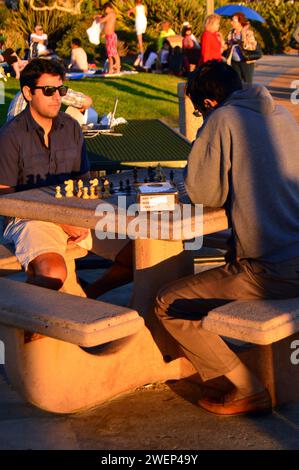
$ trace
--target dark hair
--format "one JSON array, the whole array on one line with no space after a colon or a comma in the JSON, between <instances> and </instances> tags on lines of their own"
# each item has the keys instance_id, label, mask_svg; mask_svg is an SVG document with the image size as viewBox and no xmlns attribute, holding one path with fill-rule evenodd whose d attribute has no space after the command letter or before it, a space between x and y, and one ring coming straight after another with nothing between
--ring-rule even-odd
<instances>
[{"instance_id":1,"label":"dark hair","mask_svg":"<svg viewBox=\"0 0 299 470\"><path fill-rule=\"evenodd\" d=\"M25 85L32 89L35 87L40 77L44 74L48 74L54 76L59 76L63 81L65 74L64 69L62 65L58 61L38 58L37 58L30 61L22 71L20 75L20 85L21 91Z\"/></svg>"},{"instance_id":2,"label":"dark hair","mask_svg":"<svg viewBox=\"0 0 299 470\"><path fill-rule=\"evenodd\" d=\"M229 95L238 90L242 89L242 83L236 71L231 67L222 61L212 60L205 63L194 72L190 77L187 83L186 89L186 93L191 99L195 107L200 110L204 108L204 101L206 98L215 100L220 104L226 100Z\"/></svg>"},{"instance_id":3,"label":"dark hair","mask_svg":"<svg viewBox=\"0 0 299 470\"><path fill-rule=\"evenodd\" d=\"M192 27L189 25L185 25L184 27L183 25L182 33L181 33L183 37L185 37L187 32L188 31L192 31Z\"/></svg>"},{"instance_id":4,"label":"dark hair","mask_svg":"<svg viewBox=\"0 0 299 470\"><path fill-rule=\"evenodd\" d=\"M113 6L111 2L106 2L103 6L102 8L104 12L106 9L106 8L110 8L113 9Z\"/></svg>"},{"instance_id":5,"label":"dark hair","mask_svg":"<svg viewBox=\"0 0 299 470\"><path fill-rule=\"evenodd\" d=\"M238 20L242 26L246 25L246 24L248 21L245 16L244 13L240 12L238 12L234 14L233 13L232 18L237 16Z\"/></svg>"},{"instance_id":6,"label":"dark hair","mask_svg":"<svg viewBox=\"0 0 299 470\"><path fill-rule=\"evenodd\" d=\"M170 52L172 51L172 47L170 41L166 38L165 38L162 43L162 49L164 45L168 45L169 47Z\"/></svg>"},{"instance_id":7,"label":"dark hair","mask_svg":"<svg viewBox=\"0 0 299 470\"><path fill-rule=\"evenodd\" d=\"M71 43L79 47L81 46L81 40L78 38L73 38L71 41Z\"/></svg>"}]
</instances>

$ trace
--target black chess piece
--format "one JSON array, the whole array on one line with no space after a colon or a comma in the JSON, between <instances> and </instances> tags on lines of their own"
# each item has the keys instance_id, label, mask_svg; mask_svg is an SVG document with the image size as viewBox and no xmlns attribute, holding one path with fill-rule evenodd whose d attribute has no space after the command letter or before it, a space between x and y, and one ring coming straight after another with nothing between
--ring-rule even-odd
<instances>
[{"instance_id":1,"label":"black chess piece","mask_svg":"<svg viewBox=\"0 0 299 470\"><path fill-rule=\"evenodd\" d=\"M151 167L149 167L148 170L149 181L152 182L156 181L155 180L155 172L153 168Z\"/></svg>"},{"instance_id":2,"label":"black chess piece","mask_svg":"<svg viewBox=\"0 0 299 470\"><path fill-rule=\"evenodd\" d=\"M125 191L129 193L130 191L131 193L131 187L129 178L128 180L127 178L126 183Z\"/></svg>"},{"instance_id":3,"label":"black chess piece","mask_svg":"<svg viewBox=\"0 0 299 470\"><path fill-rule=\"evenodd\" d=\"M170 181L173 185L174 181L174 172L172 169L170 172Z\"/></svg>"},{"instance_id":4,"label":"black chess piece","mask_svg":"<svg viewBox=\"0 0 299 470\"><path fill-rule=\"evenodd\" d=\"M146 176L144 179L144 183L148 183L148 178Z\"/></svg>"},{"instance_id":5,"label":"black chess piece","mask_svg":"<svg viewBox=\"0 0 299 470\"><path fill-rule=\"evenodd\" d=\"M122 192L124 191L124 185L122 180L120 180L119 183L119 191Z\"/></svg>"},{"instance_id":6,"label":"black chess piece","mask_svg":"<svg viewBox=\"0 0 299 470\"><path fill-rule=\"evenodd\" d=\"M133 171L133 175L134 183L137 183L138 181L138 171L136 167L134 167Z\"/></svg>"},{"instance_id":7,"label":"black chess piece","mask_svg":"<svg viewBox=\"0 0 299 470\"><path fill-rule=\"evenodd\" d=\"M114 186L113 182L110 182L109 185L110 194L114 194L115 193Z\"/></svg>"}]
</instances>

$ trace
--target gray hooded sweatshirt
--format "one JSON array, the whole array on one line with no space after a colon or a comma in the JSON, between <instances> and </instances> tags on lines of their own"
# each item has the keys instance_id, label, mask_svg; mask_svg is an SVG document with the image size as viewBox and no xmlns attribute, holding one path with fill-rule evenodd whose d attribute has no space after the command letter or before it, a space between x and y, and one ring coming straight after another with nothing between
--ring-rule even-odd
<instances>
[{"instance_id":1,"label":"gray hooded sweatshirt","mask_svg":"<svg viewBox=\"0 0 299 470\"><path fill-rule=\"evenodd\" d=\"M258 85L234 92L222 105L211 113L200 130L189 156L185 181L186 189L193 203L199 203L209 207L226 207L232 230L235 250L237 258L251 258L269 262L279 262L299 257L299 127L292 115L282 106L276 106L267 89Z\"/></svg>"}]
</instances>

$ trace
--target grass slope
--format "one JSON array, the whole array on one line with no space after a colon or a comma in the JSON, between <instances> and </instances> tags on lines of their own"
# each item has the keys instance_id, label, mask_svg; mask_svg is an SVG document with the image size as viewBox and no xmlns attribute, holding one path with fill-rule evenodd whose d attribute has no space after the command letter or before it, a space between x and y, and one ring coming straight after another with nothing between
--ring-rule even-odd
<instances>
[{"instance_id":1,"label":"grass slope","mask_svg":"<svg viewBox=\"0 0 299 470\"><path fill-rule=\"evenodd\" d=\"M141 73L134 75L126 75L119 78L97 78L78 80L74 80L66 82L69 87L89 95L92 97L94 107L100 115L112 110L115 96L119 98L119 104L116 117L120 116L129 119L150 119L157 118L163 120L173 127L178 127L178 109L177 84L184 79L173 76L161 74L146 74ZM13 78L9 78L5 85L5 104L0 105L0 122L1 126L5 122L7 109L11 100L19 89L19 82Z\"/></svg>"}]
</instances>

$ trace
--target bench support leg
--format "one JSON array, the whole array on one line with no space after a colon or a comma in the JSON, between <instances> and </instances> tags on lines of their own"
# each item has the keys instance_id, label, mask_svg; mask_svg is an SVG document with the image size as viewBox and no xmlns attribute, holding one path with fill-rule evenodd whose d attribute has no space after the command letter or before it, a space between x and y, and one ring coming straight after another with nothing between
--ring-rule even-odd
<instances>
[{"instance_id":1,"label":"bench support leg","mask_svg":"<svg viewBox=\"0 0 299 470\"><path fill-rule=\"evenodd\" d=\"M75 259L71 258L67 258L69 259L66 259L67 271L67 277L60 291L63 292L70 294L75 295L82 297L86 297L86 295L78 281L75 264Z\"/></svg>"},{"instance_id":2,"label":"bench support leg","mask_svg":"<svg viewBox=\"0 0 299 470\"><path fill-rule=\"evenodd\" d=\"M251 370L257 374L260 379L265 385L269 391L272 399L273 406L299 401L299 364L292 364L291 360L291 356L294 351L291 347L291 343L295 340L299 341L299 333L298 333L266 346L255 346L248 350L244 350L238 354L240 358Z\"/></svg>"},{"instance_id":3,"label":"bench support leg","mask_svg":"<svg viewBox=\"0 0 299 470\"><path fill-rule=\"evenodd\" d=\"M73 344L47 337L28 343L24 344L24 331L13 328L1 326L0 337L5 343L5 366L8 377L13 387L28 401L42 409L58 413L70 413L82 409L94 406L125 392L146 384L156 382L182 378L193 374L194 370L189 362L182 358L165 363L162 355L155 343L148 329L144 327L140 332L130 337L102 346L95 355Z\"/></svg>"}]
</instances>

